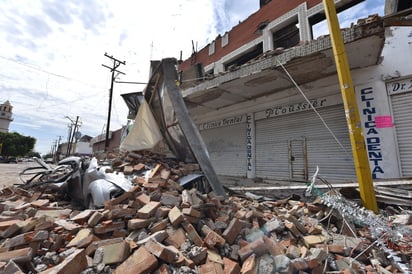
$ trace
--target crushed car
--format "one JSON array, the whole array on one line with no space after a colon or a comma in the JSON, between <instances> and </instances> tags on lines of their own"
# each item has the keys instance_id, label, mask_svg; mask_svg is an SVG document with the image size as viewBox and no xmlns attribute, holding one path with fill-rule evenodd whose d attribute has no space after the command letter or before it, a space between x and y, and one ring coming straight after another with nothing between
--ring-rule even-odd
<instances>
[{"instance_id":1,"label":"crushed car","mask_svg":"<svg viewBox=\"0 0 412 274\"><path fill-rule=\"evenodd\" d=\"M35 187L40 187L64 194L73 204L86 208L98 208L104 206L104 202L112 199L131 189L133 185L130 180L121 173L114 173L106 172L109 167L104 165L100 166L96 158L88 159L75 156L71 156L58 162L57 167L52 167L39 158L34 159L40 165L33 167L29 167L23 170L20 174L20 178L22 182L21 187L27 189Z\"/></svg>"}]
</instances>

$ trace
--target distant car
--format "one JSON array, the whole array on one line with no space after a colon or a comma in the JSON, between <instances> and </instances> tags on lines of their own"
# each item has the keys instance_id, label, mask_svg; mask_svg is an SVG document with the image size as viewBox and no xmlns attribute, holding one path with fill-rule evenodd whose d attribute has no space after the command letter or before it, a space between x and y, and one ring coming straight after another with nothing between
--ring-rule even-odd
<instances>
[{"instance_id":1,"label":"distant car","mask_svg":"<svg viewBox=\"0 0 412 274\"><path fill-rule=\"evenodd\" d=\"M53 164L54 163L53 158L46 158L45 161L45 163L49 164Z\"/></svg>"},{"instance_id":2,"label":"distant car","mask_svg":"<svg viewBox=\"0 0 412 274\"><path fill-rule=\"evenodd\" d=\"M17 165L18 160L17 162L17 158L13 157L9 157L11 158L8 158L8 163L16 163Z\"/></svg>"},{"instance_id":3,"label":"distant car","mask_svg":"<svg viewBox=\"0 0 412 274\"><path fill-rule=\"evenodd\" d=\"M0 163L17 163L17 158L13 157L5 157L1 156L0 159Z\"/></svg>"}]
</instances>

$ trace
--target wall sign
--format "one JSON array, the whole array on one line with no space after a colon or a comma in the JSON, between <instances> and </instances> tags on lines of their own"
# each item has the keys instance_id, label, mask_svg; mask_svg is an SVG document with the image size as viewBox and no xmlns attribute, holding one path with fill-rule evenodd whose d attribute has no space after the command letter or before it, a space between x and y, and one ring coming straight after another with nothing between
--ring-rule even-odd
<instances>
[{"instance_id":1,"label":"wall sign","mask_svg":"<svg viewBox=\"0 0 412 274\"><path fill-rule=\"evenodd\" d=\"M247 178L254 178L255 176L255 131L254 114L252 113L248 113L247 116L247 141L246 145L247 153Z\"/></svg>"},{"instance_id":2,"label":"wall sign","mask_svg":"<svg viewBox=\"0 0 412 274\"><path fill-rule=\"evenodd\" d=\"M272 107L266 108L265 110L259 111L255 113L255 120L266 119L289 114L310 110L311 108L310 104L306 101L301 102L289 104L276 105ZM335 105L341 103L341 98L338 94L333 96L330 96L318 98L309 99L314 108L318 109L319 108Z\"/></svg>"},{"instance_id":3,"label":"wall sign","mask_svg":"<svg viewBox=\"0 0 412 274\"><path fill-rule=\"evenodd\" d=\"M380 134L377 129L378 129L376 118L379 117L387 117L382 119L381 120L379 126L384 126L382 125L388 126L388 120L387 116L376 116L375 99L374 89L372 87L368 87L360 90L361 98L361 102L360 106L361 110L361 114L363 117L363 126L366 133L365 139L372 173L372 178L376 179L383 176L385 172L383 166L382 161L384 160L383 157L381 142L381 138Z\"/></svg>"},{"instance_id":4,"label":"wall sign","mask_svg":"<svg viewBox=\"0 0 412 274\"><path fill-rule=\"evenodd\" d=\"M238 115L231 117L213 121L205 123L200 124L199 126L199 130L203 130L216 128L221 127L230 126L246 122L246 115L242 114L244 115Z\"/></svg>"},{"instance_id":5,"label":"wall sign","mask_svg":"<svg viewBox=\"0 0 412 274\"><path fill-rule=\"evenodd\" d=\"M386 83L386 87L389 94L390 95L392 95L412 91L412 78L407 78L409 79L402 79L397 81L393 81Z\"/></svg>"}]
</instances>

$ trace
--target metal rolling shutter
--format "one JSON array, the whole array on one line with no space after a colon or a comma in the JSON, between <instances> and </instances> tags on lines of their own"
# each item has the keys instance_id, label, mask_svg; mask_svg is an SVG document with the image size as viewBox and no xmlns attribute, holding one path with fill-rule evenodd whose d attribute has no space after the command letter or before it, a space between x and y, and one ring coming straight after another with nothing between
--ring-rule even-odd
<instances>
[{"instance_id":1,"label":"metal rolling shutter","mask_svg":"<svg viewBox=\"0 0 412 274\"><path fill-rule=\"evenodd\" d=\"M289 156L289 147L291 140L306 140L307 154L307 165L308 177L310 178L318 165L320 169L319 175L331 182L341 182L356 179L356 175L354 167L350 143L343 107L344 106L340 105L319 110L320 114L345 148L345 151L340 147L320 120L318 116L313 111L309 111L263 120L256 121L256 177L279 180L292 179L301 180L305 178L292 178L290 173Z\"/></svg>"},{"instance_id":2,"label":"metal rolling shutter","mask_svg":"<svg viewBox=\"0 0 412 274\"><path fill-rule=\"evenodd\" d=\"M214 169L218 175L237 176L245 177L247 168L247 157L246 144L247 140L246 135L246 123L236 125L205 130L200 131L208 150Z\"/></svg>"},{"instance_id":3,"label":"metal rolling shutter","mask_svg":"<svg viewBox=\"0 0 412 274\"><path fill-rule=\"evenodd\" d=\"M403 177L408 177L412 176L412 117L411 113L412 97L412 92L407 92L409 93L405 93L394 95L391 97L394 120L398 146L399 154L401 165L401 172Z\"/></svg>"}]
</instances>

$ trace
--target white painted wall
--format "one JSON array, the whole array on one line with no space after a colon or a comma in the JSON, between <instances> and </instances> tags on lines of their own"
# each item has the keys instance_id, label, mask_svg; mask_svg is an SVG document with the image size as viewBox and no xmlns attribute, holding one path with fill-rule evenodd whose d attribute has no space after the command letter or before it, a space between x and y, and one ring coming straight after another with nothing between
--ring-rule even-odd
<instances>
[{"instance_id":1,"label":"white painted wall","mask_svg":"<svg viewBox=\"0 0 412 274\"><path fill-rule=\"evenodd\" d=\"M390 120L393 119L393 114L391 109L390 100L386 87L387 81L402 77L412 77L412 27L391 27L386 30L386 38L382 54L383 61L379 65L356 71L354 71L352 75L356 91L357 99L363 128L363 132L370 150L370 165L372 173L376 175L376 178L396 178L400 177L400 167L398 151L397 147L395 127L390 125ZM372 107L377 112L371 113ZM386 120L386 124L378 123ZM383 156L379 159L379 155Z\"/></svg>"}]
</instances>

